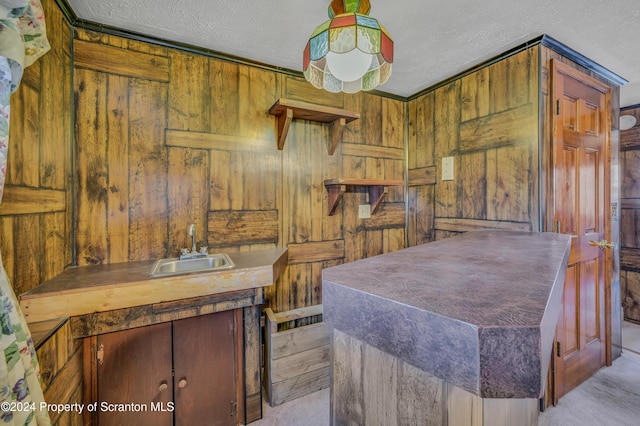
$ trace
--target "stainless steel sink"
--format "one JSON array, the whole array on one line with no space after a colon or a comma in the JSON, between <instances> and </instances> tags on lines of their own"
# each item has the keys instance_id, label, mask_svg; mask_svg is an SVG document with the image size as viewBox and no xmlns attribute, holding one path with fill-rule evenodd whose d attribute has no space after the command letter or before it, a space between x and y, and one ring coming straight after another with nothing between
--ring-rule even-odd
<instances>
[{"instance_id":1,"label":"stainless steel sink","mask_svg":"<svg viewBox=\"0 0 640 426\"><path fill-rule=\"evenodd\" d=\"M227 254L210 254L202 257L185 259L173 258L161 259L155 262L150 272L150 276L161 276L185 273L212 271L231 268L236 266Z\"/></svg>"}]
</instances>

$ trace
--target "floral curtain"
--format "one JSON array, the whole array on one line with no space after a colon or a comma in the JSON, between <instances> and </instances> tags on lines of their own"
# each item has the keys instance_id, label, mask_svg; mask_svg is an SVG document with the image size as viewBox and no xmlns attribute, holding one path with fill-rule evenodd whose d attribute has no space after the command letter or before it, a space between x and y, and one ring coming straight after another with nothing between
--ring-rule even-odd
<instances>
[{"instance_id":1,"label":"floral curtain","mask_svg":"<svg viewBox=\"0 0 640 426\"><path fill-rule=\"evenodd\" d=\"M40 371L32 339L0 257L0 423L15 425L51 425L39 379ZM0 0L0 203L2 196L6 171L6 163L9 138L10 96L17 88L24 69L49 50L42 7L39 0Z\"/></svg>"}]
</instances>

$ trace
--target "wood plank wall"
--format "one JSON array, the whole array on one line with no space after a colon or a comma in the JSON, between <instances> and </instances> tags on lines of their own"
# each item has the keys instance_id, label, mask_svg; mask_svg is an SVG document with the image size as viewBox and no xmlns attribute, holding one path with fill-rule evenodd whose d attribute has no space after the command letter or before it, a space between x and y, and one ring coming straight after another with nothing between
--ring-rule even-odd
<instances>
[{"instance_id":1,"label":"wood plank wall","mask_svg":"<svg viewBox=\"0 0 640 426\"><path fill-rule=\"evenodd\" d=\"M46 20L47 34L52 49L25 71L21 85L11 98L10 137L5 190L0 209L0 249L2 260L16 294L20 294L61 273L72 261L72 202L71 175L72 107L71 48L72 30L54 0L42 0ZM37 351L45 400L51 403L83 403L82 361L83 353L81 343L71 337L70 327L67 322L53 334ZM82 416L70 412L50 412L53 425L82 425Z\"/></svg>"},{"instance_id":2,"label":"wood plank wall","mask_svg":"<svg viewBox=\"0 0 640 426\"><path fill-rule=\"evenodd\" d=\"M538 231L538 47L535 46L451 82L409 102L408 181L408 240L410 246L439 239L462 232L481 227ZM446 181L441 180L441 160L448 156L454 157L455 180Z\"/></svg>"},{"instance_id":3,"label":"wood plank wall","mask_svg":"<svg viewBox=\"0 0 640 426\"><path fill-rule=\"evenodd\" d=\"M405 103L369 94L334 95L315 89L302 79L254 67L227 62L191 53L78 29L74 43L76 112L76 188L77 212L75 245L78 265L132 261L176 256L180 248L192 246L186 230L191 222L196 225L198 246L206 245L213 251L235 252L280 246L290 247L290 263L281 282L266 291L266 304L276 312L321 303L321 271L324 267L405 248L404 188L390 188L382 208L370 220L357 219L358 204L367 202L366 191L353 190L346 192L335 214L329 217L324 180L340 177L405 180ZM327 155L329 125L301 120L293 121L283 150L278 152L275 133L276 120L267 110L281 97L347 109L361 113L361 118L349 124L333 156Z\"/></svg>"},{"instance_id":4,"label":"wood plank wall","mask_svg":"<svg viewBox=\"0 0 640 426\"><path fill-rule=\"evenodd\" d=\"M464 76L409 102L408 173L408 206L407 237L410 246L438 239L479 227L541 231L552 231L551 220L546 208L551 202L550 182L546 178L550 162L549 149L551 142L551 109L548 98L550 60L555 59L583 72L611 87L611 200L616 203L619 199L619 134L618 130L619 104L619 86L580 66L545 46L539 44ZM605 284L610 287L613 358L619 356L621 343L620 314L621 307L619 250L615 249L606 259L612 266L612 278ZM441 181L441 159L447 156L454 156L455 180ZM613 242L619 247L619 207L618 214L612 217L610 232Z\"/></svg>"},{"instance_id":5,"label":"wood plank wall","mask_svg":"<svg viewBox=\"0 0 640 426\"><path fill-rule=\"evenodd\" d=\"M42 3L45 9L48 38L52 49L26 70L16 93L11 96L10 136L4 194L0 208L0 248L4 266L17 295L35 287L44 281L58 274L72 262L71 247L71 136L71 55L71 29L53 1L46 1Z\"/></svg>"},{"instance_id":6,"label":"wood plank wall","mask_svg":"<svg viewBox=\"0 0 640 426\"><path fill-rule=\"evenodd\" d=\"M630 129L620 132L621 195L621 275L622 303L625 319L640 323L640 123L640 104L622 111L621 115L634 115L639 123Z\"/></svg>"}]
</instances>

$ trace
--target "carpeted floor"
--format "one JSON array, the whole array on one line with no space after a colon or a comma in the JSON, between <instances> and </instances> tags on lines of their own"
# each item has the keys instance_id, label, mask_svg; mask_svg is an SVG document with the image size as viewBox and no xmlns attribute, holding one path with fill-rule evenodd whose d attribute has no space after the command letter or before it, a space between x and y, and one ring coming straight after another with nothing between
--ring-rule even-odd
<instances>
[{"instance_id":1,"label":"carpeted floor","mask_svg":"<svg viewBox=\"0 0 640 426\"><path fill-rule=\"evenodd\" d=\"M539 416L539 426L640 426L640 325L623 322L622 332L623 340L623 356L614 361L613 365L602 369L584 383L563 397L557 407L551 407ZM329 426L329 388L276 407L271 407L264 403L263 419L251 424L253 426Z\"/></svg>"}]
</instances>

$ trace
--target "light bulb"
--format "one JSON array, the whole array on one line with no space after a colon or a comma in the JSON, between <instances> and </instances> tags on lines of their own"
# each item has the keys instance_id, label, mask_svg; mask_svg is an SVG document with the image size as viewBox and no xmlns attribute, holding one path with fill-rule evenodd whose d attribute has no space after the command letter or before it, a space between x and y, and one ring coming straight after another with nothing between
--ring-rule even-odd
<instances>
[{"instance_id":1,"label":"light bulb","mask_svg":"<svg viewBox=\"0 0 640 426\"><path fill-rule=\"evenodd\" d=\"M357 48L355 48L350 51L343 53L328 52L326 56L327 66L332 75L344 82L348 82L355 81L362 77L370 68L372 60L372 55L363 52Z\"/></svg>"}]
</instances>

